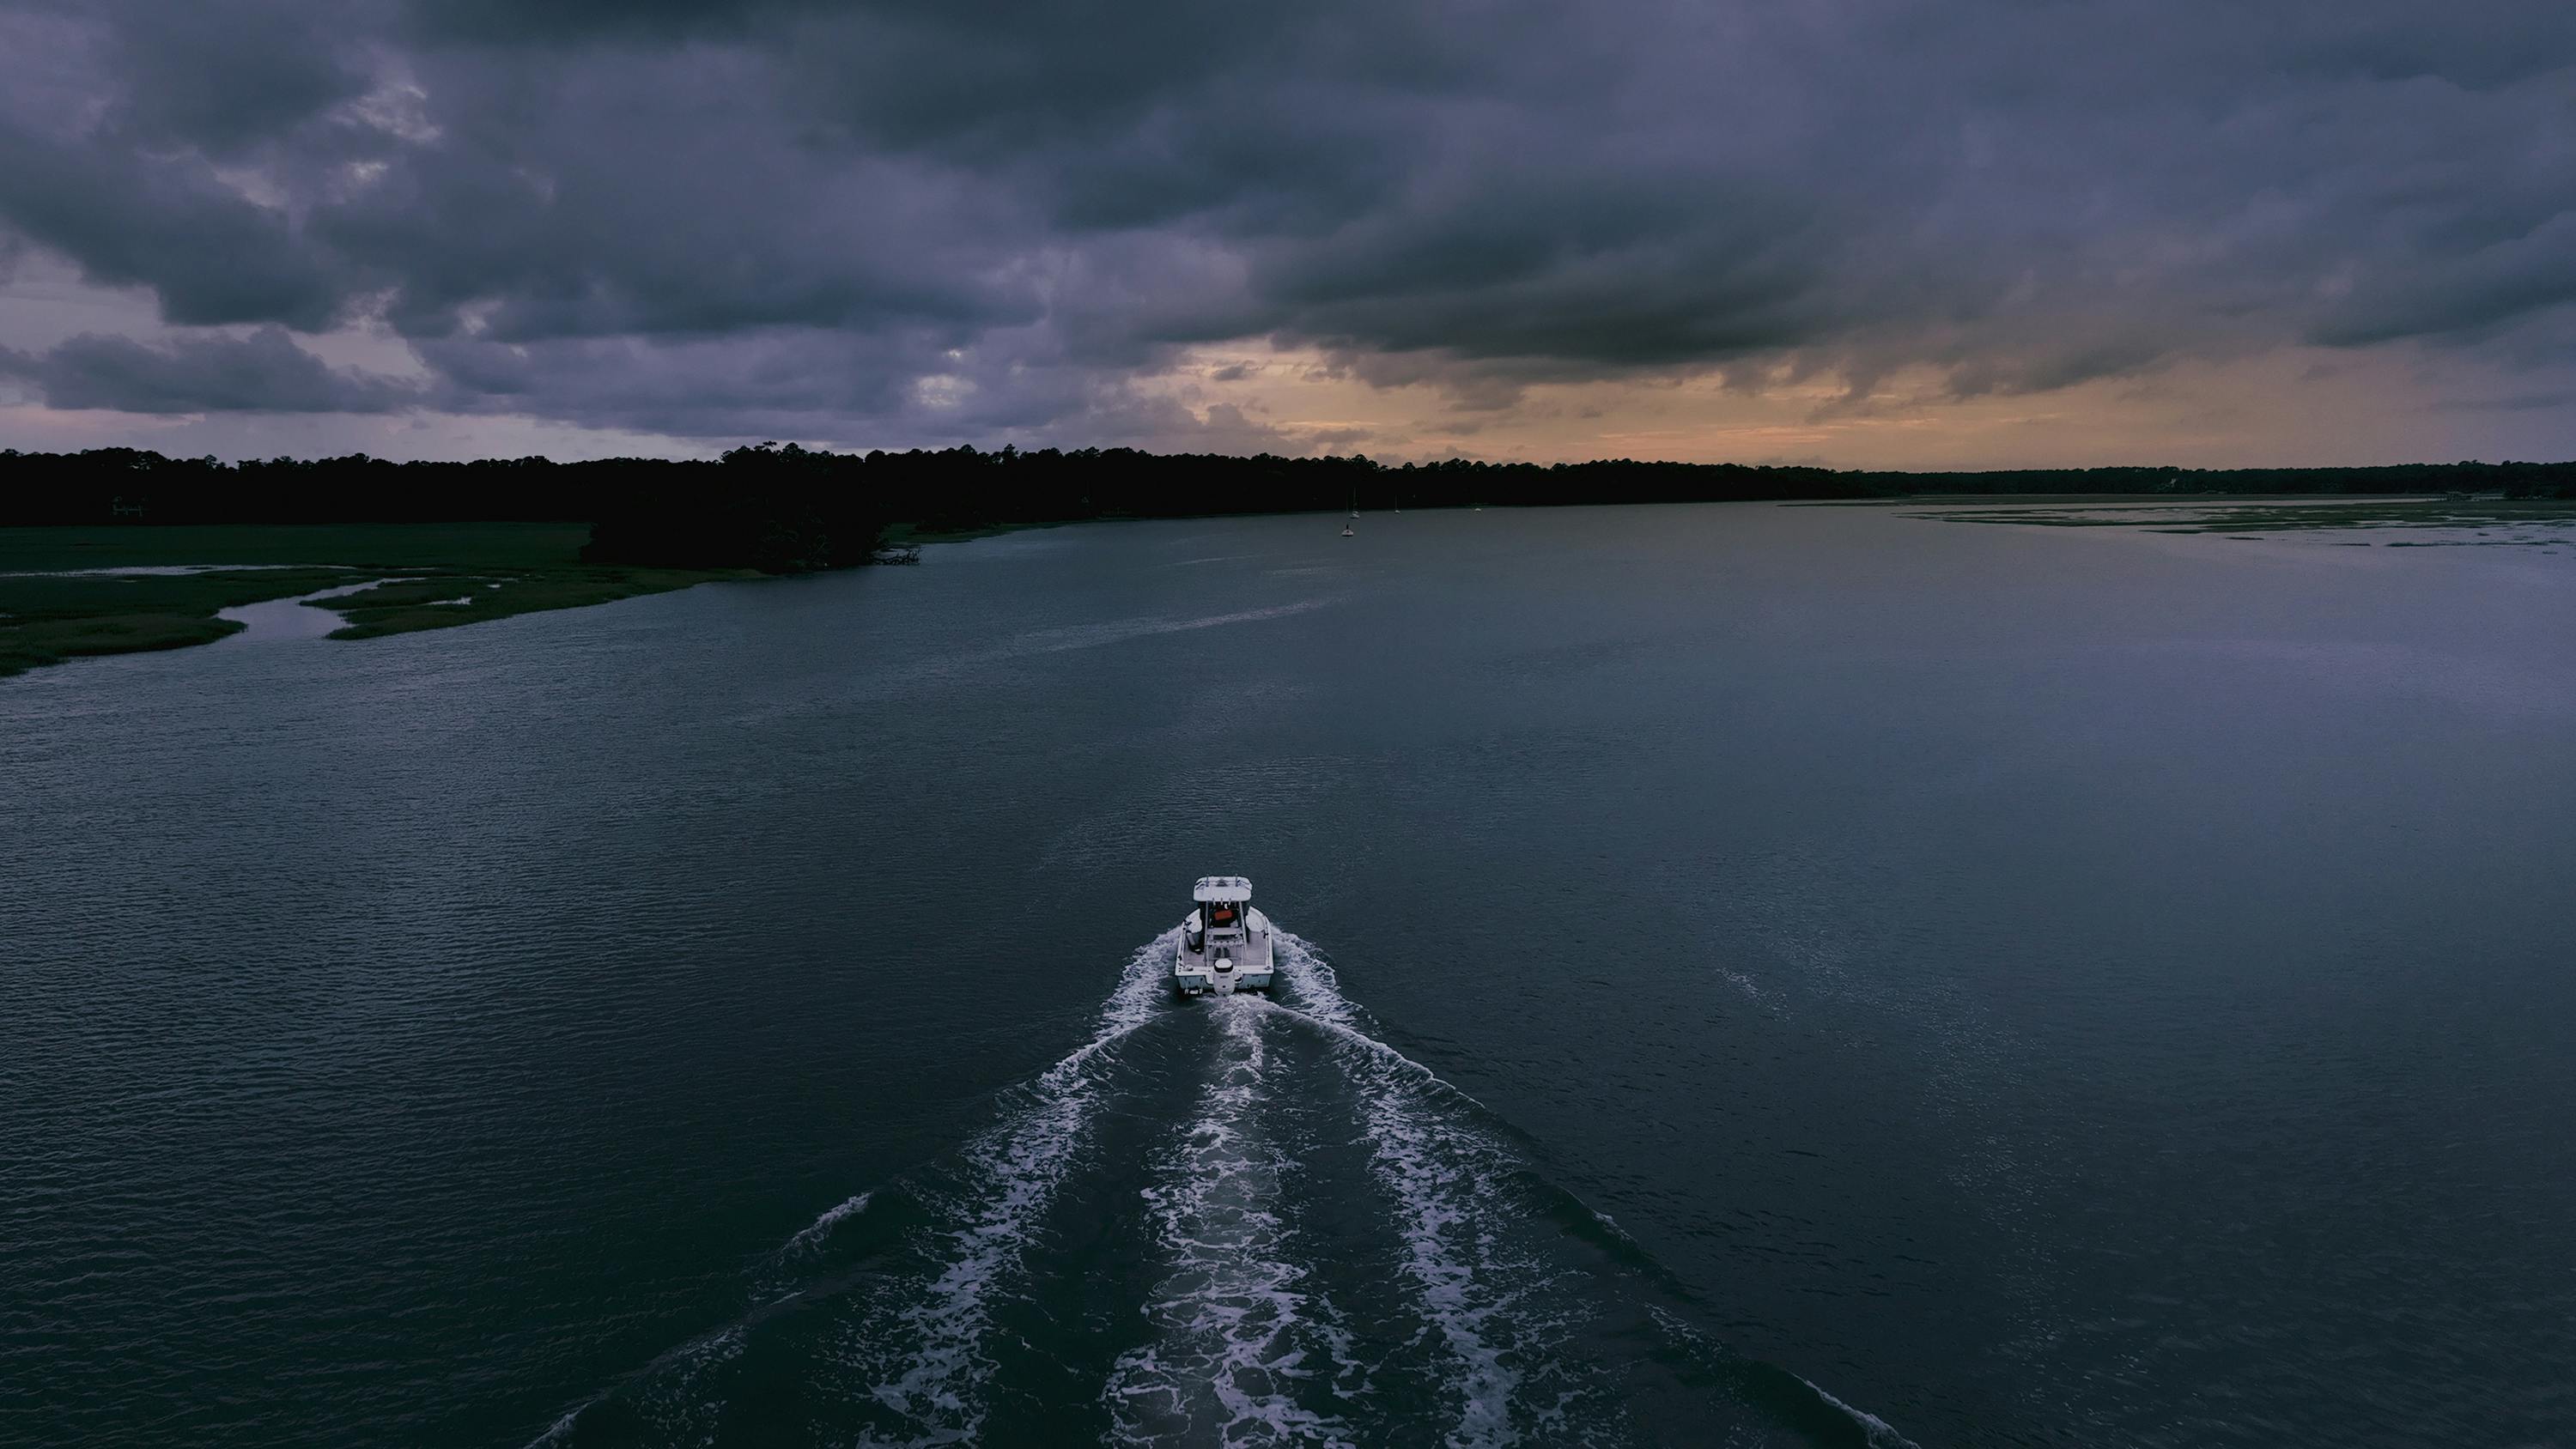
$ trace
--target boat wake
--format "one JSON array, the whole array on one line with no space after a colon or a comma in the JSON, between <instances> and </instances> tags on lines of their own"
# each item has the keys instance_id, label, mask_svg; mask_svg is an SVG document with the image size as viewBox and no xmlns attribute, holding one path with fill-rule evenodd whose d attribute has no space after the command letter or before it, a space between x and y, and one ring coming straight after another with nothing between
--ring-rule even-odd
<instances>
[{"instance_id":1,"label":"boat wake","mask_svg":"<svg viewBox=\"0 0 2576 1449\"><path fill-rule=\"evenodd\" d=\"M1101 1009L1091 1038L1021 1088L995 1125L960 1148L957 1162L899 1187L910 1200L949 1224L916 1229L889 1256L911 1261L793 1287L784 1272L824 1249L845 1225L867 1213L880 1190L861 1191L826 1211L780 1246L753 1279L755 1306L740 1320L690 1341L563 1415L529 1447L582 1443L594 1417L611 1442L676 1443L714 1442L740 1407L709 1379L738 1359L754 1329L792 1309L831 1301L843 1305L846 1331L835 1335L830 1377L838 1385L856 1376L896 1422L862 1424L858 1442L928 1444L971 1442L982 1424L982 1385L995 1364L985 1349L994 1292L1017 1270L1098 1102L1100 1065L1122 1039L1151 1020L1166 988L1164 974L1177 929L1134 951Z\"/></svg>"},{"instance_id":2,"label":"boat wake","mask_svg":"<svg viewBox=\"0 0 2576 1449\"><path fill-rule=\"evenodd\" d=\"M1710 1314L1619 1230L1549 1182L1506 1124L1387 1042L1317 948L1278 932L1279 1000L1239 994L1178 1006L1168 1002L1172 932L1133 953L1080 1047L1003 1098L992 1125L933 1163L845 1198L788 1239L748 1275L748 1308L564 1414L537 1442L556 1445L760 1442L1453 1445L1713 1443L1904 1449L1901 1434L1789 1373L1732 1354L1692 1325Z\"/></svg>"},{"instance_id":3,"label":"boat wake","mask_svg":"<svg viewBox=\"0 0 2576 1449\"><path fill-rule=\"evenodd\" d=\"M947 1233L948 1262L920 1296L897 1312L898 1331L890 1340L872 1323L850 1339L850 1367L871 1378L871 1395L925 1432L908 1443L971 1442L983 1425L982 1387L996 1365L985 1349L993 1294L1020 1268L1096 1107L1102 1086L1094 1065L1118 1041L1150 1020L1165 988L1163 969L1175 945L1173 931L1134 952L1102 1010L1094 1036L1031 1083L1019 1110L965 1149L964 1191L946 1204L962 1221ZM888 1375L887 1348L897 1352L897 1364Z\"/></svg>"},{"instance_id":4,"label":"boat wake","mask_svg":"<svg viewBox=\"0 0 2576 1449\"><path fill-rule=\"evenodd\" d=\"M871 1193L863 1191L828 1210L789 1240L781 1250L782 1257L815 1247L840 1223L857 1213L864 1212L872 1197Z\"/></svg>"},{"instance_id":5,"label":"boat wake","mask_svg":"<svg viewBox=\"0 0 2576 1449\"><path fill-rule=\"evenodd\" d=\"M1263 1129L1267 1060L1262 1000L1245 994L1215 998L1211 1009L1222 1029L1214 1078L1180 1144L1167 1158L1164 1179L1142 1194L1169 1256L1168 1272L1154 1284L1145 1310L1159 1337L1121 1357L1104 1393L1122 1442L1349 1443L1351 1433L1336 1415L1307 1405L1319 1390L1341 1403L1354 1397L1365 1366L1352 1356L1353 1336L1293 1256L1288 1226L1280 1214L1282 1180L1296 1164Z\"/></svg>"},{"instance_id":6,"label":"boat wake","mask_svg":"<svg viewBox=\"0 0 2576 1449\"><path fill-rule=\"evenodd\" d=\"M1415 1291L1418 1312L1436 1329L1455 1365L1449 1381L1458 1417L1445 1442L1462 1446L1494 1446L1520 1442L1514 1411L1527 1369L1551 1363L1550 1342L1563 1319L1539 1306L1551 1276L1548 1266L1513 1252L1483 1216L1483 1206L1503 1196L1503 1178L1519 1166L1490 1142L1442 1113L1428 1089L1455 1093L1431 1072L1367 1033L1328 963L1304 940L1281 931L1278 960L1299 1013L1337 1038L1340 1062L1356 1096L1374 1170L1396 1206L1394 1227L1403 1245L1402 1272ZM1537 1416L1544 1424L1560 1422L1566 1405L1560 1399Z\"/></svg>"}]
</instances>

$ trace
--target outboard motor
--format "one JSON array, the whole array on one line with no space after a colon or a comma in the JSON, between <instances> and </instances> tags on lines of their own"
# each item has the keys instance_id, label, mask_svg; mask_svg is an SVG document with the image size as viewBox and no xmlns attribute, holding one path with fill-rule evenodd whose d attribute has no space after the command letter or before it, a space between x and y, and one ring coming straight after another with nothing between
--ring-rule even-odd
<instances>
[{"instance_id":1,"label":"outboard motor","mask_svg":"<svg viewBox=\"0 0 2576 1449\"><path fill-rule=\"evenodd\" d=\"M1211 964L1217 991L1231 993L1235 983L1235 965L1226 949L1221 947Z\"/></svg>"}]
</instances>

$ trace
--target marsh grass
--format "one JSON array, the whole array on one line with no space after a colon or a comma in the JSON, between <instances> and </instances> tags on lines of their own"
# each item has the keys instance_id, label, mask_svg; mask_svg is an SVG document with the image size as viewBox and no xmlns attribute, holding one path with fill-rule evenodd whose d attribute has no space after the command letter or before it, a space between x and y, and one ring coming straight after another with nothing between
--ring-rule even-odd
<instances>
[{"instance_id":1,"label":"marsh grass","mask_svg":"<svg viewBox=\"0 0 2576 1449\"><path fill-rule=\"evenodd\" d=\"M762 577L752 570L690 570L598 567L578 567L570 569L473 574L444 572L405 578L311 605L336 612L349 622L328 637L347 640L450 627L531 612L580 607L689 587L701 582Z\"/></svg>"},{"instance_id":2,"label":"marsh grass","mask_svg":"<svg viewBox=\"0 0 2576 1449\"><path fill-rule=\"evenodd\" d=\"M294 568L214 571L175 575L88 575L0 574L0 676L76 657L175 648L211 642L239 630L240 625L213 617L222 609L326 589L350 581L345 570Z\"/></svg>"},{"instance_id":3,"label":"marsh grass","mask_svg":"<svg viewBox=\"0 0 2576 1449\"><path fill-rule=\"evenodd\" d=\"M331 638L356 639L468 624L535 611L586 606L718 580L759 577L749 570L688 570L589 565L579 560L586 524L206 525L0 528L0 677L81 656L188 647L224 638L242 626L214 617L222 609L345 586L360 577L393 578L372 588L311 605L340 614L347 622ZM150 575L72 573L77 570L203 566L203 572Z\"/></svg>"},{"instance_id":4,"label":"marsh grass","mask_svg":"<svg viewBox=\"0 0 2576 1449\"><path fill-rule=\"evenodd\" d=\"M2125 527L2180 534L2216 534L2251 539L2267 533L2334 529L2411 531L2576 526L2576 501L2544 499L2349 498L2310 502L2268 500L2239 503L2199 498L2164 502L2064 503L1938 508L1910 515L1953 522L2070 527ZM2412 540L2416 545L2489 543L2508 544L2576 542L2576 531L2564 539L2519 537L2466 540Z\"/></svg>"}]
</instances>

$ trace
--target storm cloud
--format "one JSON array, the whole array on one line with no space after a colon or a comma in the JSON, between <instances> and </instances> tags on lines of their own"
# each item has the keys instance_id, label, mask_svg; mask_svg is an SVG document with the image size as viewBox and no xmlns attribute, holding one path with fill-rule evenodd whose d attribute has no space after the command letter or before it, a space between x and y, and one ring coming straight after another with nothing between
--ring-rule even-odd
<instances>
[{"instance_id":1,"label":"storm cloud","mask_svg":"<svg viewBox=\"0 0 2576 1449\"><path fill-rule=\"evenodd\" d=\"M0 374L32 383L49 406L66 409L99 409L144 413L195 413L213 411L378 413L427 402L427 390L354 370L335 369L297 345L284 328L270 325L240 339L218 336L179 339L167 347L147 346L127 338L85 334L67 340L38 357L0 349Z\"/></svg>"},{"instance_id":2,"label":"storm cloud","mask_svg":"<svg viewBox=\"0 0 2576 1449\"><path fill-rule=\"evenodd\" d=\"M148 295L165 337L30 345L0 318L0 344L50 405L135 411L369 412L422 406L695 438L782 436L852 443L1010 438L1292 446L1241 411L1183 407L1153 384L1199 348L1255 345L1376 386L1432 386L1459 412L1508 407L1530 386L1687 377L1820 378L1851 408L1910 371L1955 399L2018 395L2298 349L2412 348L2470 359L2518 396L2562 384L2576 300L2576 10L2554 0L2247 5L2221 0L1796 0L1759 4L1380 0L1281 6L672 0L525 5L489 0L18 0L0 5L0 226L10 253L64 258L92 285ZM396 339L429 377L417 385L326 366L290 338L354 329Z\"/></svg>"}]
</instances>

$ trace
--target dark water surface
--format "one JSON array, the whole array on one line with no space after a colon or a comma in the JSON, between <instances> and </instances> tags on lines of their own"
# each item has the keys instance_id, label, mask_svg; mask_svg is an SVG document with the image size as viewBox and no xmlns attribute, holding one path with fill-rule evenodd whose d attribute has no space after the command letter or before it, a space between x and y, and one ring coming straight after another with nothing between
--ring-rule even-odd
<instances>
[{"instance_id":1,"label":"dark water surface","mask_svg":"<svg viewBox=\"0 0 2576 1449\"><path fill-rule=\"evenodd\" d=\"M1183 1442L2502 1446L2576 1444L2576 558L2566 549L2405 548L1929 522L1871 508L1731 507L1372 515L1347 542L1319 518L1085 526L933 549L924 567L694 591L357 645L290 639L77 663L0 683L0 1443L36 1445L576 1445ZM1207 872L1244 872L1295 945L1278 1000L1167 1001L1153 950Z\"/></svg>"}]
</instances>

